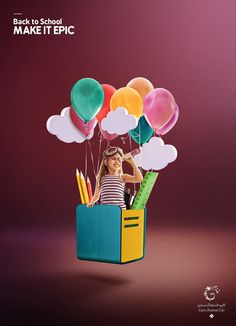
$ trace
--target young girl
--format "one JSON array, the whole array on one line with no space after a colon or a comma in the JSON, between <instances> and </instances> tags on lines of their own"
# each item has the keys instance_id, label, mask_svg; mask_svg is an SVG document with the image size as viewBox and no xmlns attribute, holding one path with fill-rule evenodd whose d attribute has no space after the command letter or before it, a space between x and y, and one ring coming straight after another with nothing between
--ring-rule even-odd
<instances>
[{"instance_id":1,"label":"young girl","mask_svg":"<svg viewBox=\"0 0 236 326\"><path fill-rule=\"evenodd\" d=\"M118 147L111 147L104 151L103 155L103 159L101 163L99 173L98 172L94 195L91 200L87 207L91 207L98 201L101 195L101 204L114 205L118 205L123 209L127 209L124 200L124 191L125 183L132 183L141 182L143 179L142 175L140 171L136 165L131 154L124 155L122 150ZM122 162L123 160L129 163L133 170L133 175L123 174L122 167Z\"/></svg>"}]
</instances>

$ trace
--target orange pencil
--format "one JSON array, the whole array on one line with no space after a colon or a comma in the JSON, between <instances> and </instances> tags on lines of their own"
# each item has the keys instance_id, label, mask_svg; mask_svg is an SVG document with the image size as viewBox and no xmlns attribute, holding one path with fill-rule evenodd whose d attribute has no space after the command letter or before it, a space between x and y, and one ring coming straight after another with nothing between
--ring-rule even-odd
<instances>
[{"instance_id":1,"label":"orange pencil","mask_svg":"<svg viewBox=\"0 0 236 326\"><path fill-rule=\"evenodd\" d=\"M92 198L92 188L90 180L88 176L87 177L87 181L86 179L88 193L89 199L90 202Z\"/></svg>"}]
</instances>

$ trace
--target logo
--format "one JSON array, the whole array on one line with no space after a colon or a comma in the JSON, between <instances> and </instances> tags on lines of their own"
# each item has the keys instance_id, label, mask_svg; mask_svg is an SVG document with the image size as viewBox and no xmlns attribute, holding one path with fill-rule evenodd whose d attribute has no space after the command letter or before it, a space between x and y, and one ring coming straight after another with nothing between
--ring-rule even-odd
<instances>
[{"instance_id":1,"label":"logo","mask_svg":"<svg viewBox=\"0 0 236 326\"><path fill-rule=\"evenodd\" d=\"M207 286L204 291L203 293L206 300L208 300L208 302L204 302L197 304L197 308L199 313L206 314L210 319L217 318L221 313L225 313L226 309L226 303L222 302L223 303L213 302L215 303L211 302L216 299L218 293L221 291L218 286Z\"/></svg>"},{"instance_id":2,"label":"logo","mask_svg":"<svg viewBox=\"0 0 236 326\"><path fill-rule=\"evenodd\" d=\"M205 298L209 301L211 301L215 299L217 293L218 294L220 292L220 288L219 290L218 286L207 286L204 292L204 294Z\"/></svg>"}]
</instances>

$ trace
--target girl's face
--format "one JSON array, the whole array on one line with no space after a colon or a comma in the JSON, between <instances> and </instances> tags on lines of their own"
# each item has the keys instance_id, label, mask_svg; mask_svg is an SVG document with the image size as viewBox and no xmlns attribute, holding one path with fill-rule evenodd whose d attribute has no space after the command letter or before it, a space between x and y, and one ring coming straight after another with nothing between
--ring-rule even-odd
<instances>
[{"instance_id":1,"label":"girl's face","mask_svg":"<svg viewBox=\"0 0 236 326\"><path fill-rule=\"evenodd\" d=\"M116 153L115 155L107 157L105 160L105 163L108 168L109 172L116 173L120 172L119 171L122 167L122 158L119 153Z\"/></svg>"}]
</instances>

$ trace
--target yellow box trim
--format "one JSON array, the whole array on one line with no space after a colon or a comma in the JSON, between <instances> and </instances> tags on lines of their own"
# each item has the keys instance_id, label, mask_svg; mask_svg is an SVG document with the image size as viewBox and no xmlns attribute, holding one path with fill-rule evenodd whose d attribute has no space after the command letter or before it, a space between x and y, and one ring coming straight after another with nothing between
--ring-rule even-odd
<instances>
[{"instance_id":1,"label":"yellow box trim","mask_svg":"<svg viewBox=\"0 0 236 326\"><path fill-rule=\"evenodd\" d=\"M143 255L143 249L144 227L144 209L140 210L122 210L121 236L121 262L124 263L133 260L140 259Z\"/></svg>"}]
</instances>

